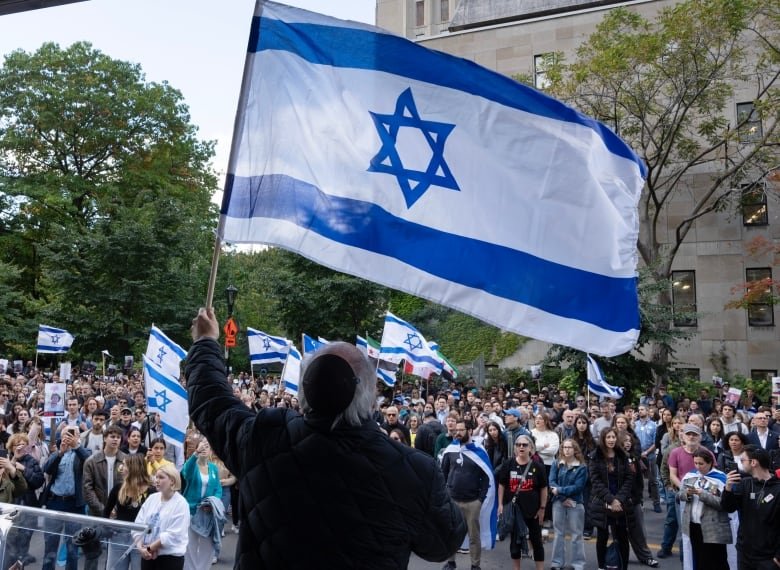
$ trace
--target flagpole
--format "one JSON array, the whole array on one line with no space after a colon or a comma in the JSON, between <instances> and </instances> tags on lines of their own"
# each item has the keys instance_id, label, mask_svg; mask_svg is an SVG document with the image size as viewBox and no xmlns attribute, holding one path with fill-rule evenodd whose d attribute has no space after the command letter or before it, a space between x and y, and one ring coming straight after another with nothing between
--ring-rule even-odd
<instances>
[{"instance_id":1,"label":"flagpole","mask_svg":"<svg viewBox=\"0 0 780 570\"><path fill-rule=\"evenodd\" d=\"M226 174L223 198L223 205L229 200L228 187L232 182L233 173L235 173L239 143L242 133L242 125L247 105L249 86L251 82L251 63L254 59L252 50L248 49L243 70L242 81L234 124L233 134L228 163L228 169ZM215 244L212 259L206 298L206 308L212 308L219 258L220 256L225 223L225 214L221 211L215 238ZM256 0L253 22L257 22L257 28L250 31L250 39L255 41L259 40L259 23L263 8L263 0Z\"/></svg>"}]
</instances>

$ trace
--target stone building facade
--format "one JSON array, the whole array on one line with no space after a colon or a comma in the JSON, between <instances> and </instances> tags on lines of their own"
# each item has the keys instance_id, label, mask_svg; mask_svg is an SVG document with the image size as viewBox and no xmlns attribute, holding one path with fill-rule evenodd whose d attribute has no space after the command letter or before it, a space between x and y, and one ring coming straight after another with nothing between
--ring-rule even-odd
<instances>
[{"instance_id":1,"label":"stone building facade","mask_svg":"<svg viewBox=\"0 0 780 570\"><path fill-rule=\"evenodd\" d=\"M679 344L676 354L681 374L706 380L719 373L717 362L726 361L731 373L762 379L780 372L780 332L777 325L777 306L756 304L749 309L724 309L725 304L734 298L731 289L736 284L760 277L780 278L772 256L752 257L745 254L747 242L759 235L776 244L780 243L780 184L776 183L757 203L744 207L743 211L708 214L696 222L675 259L672 292L675 306L694 306L698 314L696 319L675 323L693 332L692 340ZM544 54L560 51L570 58L576 49L595 29L606 11L618 6L624 6L650 18L662 7L671 4L673 0L376 0L377 25L428 47L469 59L505 75L525 74L543 87L544 75L542 64ZM665 211L668 232L672 231L687 206L697 198L696 185L692 179L689 192L681 192ZM526 344L519 353L502 363L507 366L527 366L539 362L546 349L544 343L534 341ZM734 121L750 104L750 89L746 87L735 94L730 110Z\"/></svg>"}]
</instances>

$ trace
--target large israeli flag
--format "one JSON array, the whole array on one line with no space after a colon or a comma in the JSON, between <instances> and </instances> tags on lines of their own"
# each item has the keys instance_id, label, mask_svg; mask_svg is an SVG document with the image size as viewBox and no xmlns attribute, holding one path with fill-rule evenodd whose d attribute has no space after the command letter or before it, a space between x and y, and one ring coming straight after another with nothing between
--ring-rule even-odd
<instances>
[{"instance_id":1,"label":"large israeli flag","mask_svg":"<svg viewBox=\"0 0 780 570\"><path fill-rule=\"evenodd\" d=\"M322 264L452 307L512 332L605 355L622 354L633 347L640 331L636 279L637 206L646 169L631 149L608 128L540 92L465 60L430 50L372 26L342 21L271 2L259 2L252 22L244 80L221 212L219 236L233 243L268 243L291 249Z\"/></svg>"},{"instance_id":2,"label":"large israeli flag","mask_svg":"<svg viewBox=\"0 0 780 570\"><path fill-rule=\"evenodd\" d=\"M404 359L408 365L418 369L427 368L433 372L440 373L442 368L440 359L430 348L427 342L420 332L409 323L388 312L386 315L382 338L380 344L380 355L378 359L398 364Z\"/></svg>"},{"instance_id":3,"label":"large israeli flag","mask_svg":"<svg viewBox=\"0 0 780 570\"><path fill-rule=\"evenodd\" d=\"M156 412L160 414L164 439L171 445L184 446L186 431L189 421L186 389L178 382L177 377L171 376L159 368L153 360L144 355L143 359L147 404L147 410L151 413Z\"/></svg>"},{"instance_id":4,"label":"large israeli flag","mask_svg":"<svg viewBox=\"0 0 780 570\"><path fill-rule=\"evenodd\" d=\"M36 349L37 353L44 353L59 354L68 352L76 337L67 331L68 330L43 325L39 325L38 335Z\"/></svg>"},{"instance_id":5,"label":"large israeli flag","mask_svg":"<svg viewBox=\"0 0 780 570\"><path fill-rule=\"evenodd\" d=\"M253 328L247 327L247 334L250 358L251 365L257 365L280 362L285 362L291 342L285 338L273 336Z\"/></svg>"},{"instance_id":6,"label":"large israeli flag","mask_svg":"<svg viewBox=\"0 0 780 570\"><path fill-rule=\"evenodd\" d=\"M154 325L152 325L145 355L158 369L168 376L178 380L181 375L181 362L186 356L187 352L180 346L165 335L162 330Z\"/></svg>"},{"instance_id":7,"label":"large israeli flag","mask_svg":"<svg viewBox=\"0 0 780 570\"><path fill-rule=\"evenodd\" d=\"M603 397L617 399L623 398L624 390L622 387L617 387L612 385L607 382L600 368L595 360L591 355L587 354L587 374L588 388L591 393Z\"/></svg>"}]
</instances>

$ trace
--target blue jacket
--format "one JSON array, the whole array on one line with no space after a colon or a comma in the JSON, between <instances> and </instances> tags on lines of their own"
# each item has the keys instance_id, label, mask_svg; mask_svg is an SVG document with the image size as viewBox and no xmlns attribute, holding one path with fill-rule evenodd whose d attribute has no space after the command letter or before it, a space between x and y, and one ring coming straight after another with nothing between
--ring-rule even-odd
<instances>
[{"instance_id":1,"label":"blue jacket","mask_svg":"<svg viewBox=\"0 0 780 570\"><path fill-rule=\"evenodd\" d=\"M208 463L208 479L205 496L201 496L201 480L199 470L197 463L197 455L193 454L185 463L181 471L181 475L185 482L182 494L189 504L191 516L195 515L199 503L206 497L215 496L213 497L222 498L222 488L220 482L217 466L211 462Z\"/></svg>"},{"instance_id":2,"label":"blue jacket","mask_svg":"<svg viewBox=\"0 0 780 570\"><path fill-rule=\"evenodd\" d=\"M219 499L212 496L208 496L199 503L195 514L191 519L191 524L192 531L199 535L210 539L215 550L217 553L221 548L221 530L220 526L225 520L223 502Z\"/></svg>"},{"instance_id":3,"label":"blue jacket","mask_svg":"<svg viewBox=\"0 0 780 570\"><path fill-rule=\"evenodd\" d=\"M72 450L75 454L73 465L75 482L75 494L74 499L77 507L85 505L83 494L83 465L87 458L91 455L91 451L80 446ZM50 491L55 481L60 461L61 461L63 456L58 449L50 455L45 461L43 469L44 473L49 475L50 479L45 489L42 499L44 504L49 498Z\"/></svg>"},{"instance_id":4,"label":"blue jacket","mask_svg":"<svg viewBox=\"0 0 780 570\"><path fill-rule=\"evenodd\" d=\"M559 461L555 461L552 466L549 482L549 487L557 487L558 493L553 496L553 501L563 501L566 499L571 499L581 505L584 501L583 493L588 479L588 468L583 464L569 467Z\"/></svg>"}]
</instances>

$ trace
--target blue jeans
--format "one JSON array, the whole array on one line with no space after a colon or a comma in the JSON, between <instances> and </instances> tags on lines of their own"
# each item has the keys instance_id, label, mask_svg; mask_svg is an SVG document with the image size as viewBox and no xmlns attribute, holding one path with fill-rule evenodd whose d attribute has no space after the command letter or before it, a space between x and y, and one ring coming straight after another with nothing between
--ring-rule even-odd
<instances>
[{"instance_id":1,"label":"blue jeans","mask_svg":"<svg viewBox=\"0 0 780 570\"><path fill-rule=\"evenodd\" d=\"M65 540L67 551L67 557L66 570L77 570L79 550L72 542L72 535L82 527L77 523L63 521L52 518L45 518L44 525L45 534L44 539L44 556L42 570L54 570L61 538ZM84 514L84 505L79 506L71 499L65 499L51 497L46 505L47 510Z\"/></svg>"},{"instance_id":2,"label":"blue jeans","mask_svg":"<svg viewBox=\"0 0 780 570\"><path fill-rule=\"evenodd\" d=\"M666 489L666 501L667 513L664 525L664 532L661 544L661 549L666 552L671 552L673 548L679 529L676 505L676 499L675 492L671 489Z\"/></svg>"},{"instance_id":3,"label":"blue jeans","mask_svg":"<svg viewBox=\"0 0 780 570\"><path fill-rule=\"evenodd\" d=\"M571 508L564 507L563 502L559 500L555 500L552 505L554 539L551 566L561 568L565 565L565 533L569 533L571 537L571 566L576 570L584 570L586 561L585 557L583 535L585 515L585 509L583 503Z\"/></svg>"}]
</instances>

